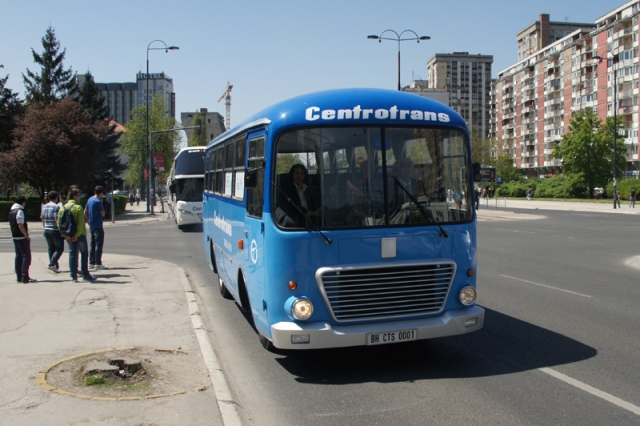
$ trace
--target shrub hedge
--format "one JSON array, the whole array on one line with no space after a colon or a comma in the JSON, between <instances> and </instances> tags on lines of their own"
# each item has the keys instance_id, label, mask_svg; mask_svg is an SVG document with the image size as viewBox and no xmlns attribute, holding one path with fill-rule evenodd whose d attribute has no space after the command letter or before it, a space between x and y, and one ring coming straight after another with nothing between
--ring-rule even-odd
<instances>
[{"instance_id":1,"label":"shrub hedge","mask_svg":"<svg viewBox=\"0 0 640 426\"><path fill-rule=\"evenodd\" d=\"M40 217L41 199L38 197L28 197L25 209L26 218L27 222L36 222L40 221ZM17 197L13 196L0 200L0 222L8 222L8 217L11 207L16 201ZM116 216L124 212L128 200L126 196L114 196L115 212ZM80 203L83 207L86 205L87 198L86 196L82 196Z\"/></svg>"}]
</instances>

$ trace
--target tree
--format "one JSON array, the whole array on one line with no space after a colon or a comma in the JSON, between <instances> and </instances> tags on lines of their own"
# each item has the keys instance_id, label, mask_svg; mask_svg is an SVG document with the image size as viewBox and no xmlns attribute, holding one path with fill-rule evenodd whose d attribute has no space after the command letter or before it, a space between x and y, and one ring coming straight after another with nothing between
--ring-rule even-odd
<instances>
[{"instance_id":1,"label":"tree","mask_svg":"<svg viewBox=\"0 0 640 426\"><path fill-rule=\"evenodd\" d=\"M128 155L128 171L126 181L129 186L144 187L143 171L147 166L146 113L146 105L132 109L132 118L127 124L127 130L121 139L121 146L120 153ZM153 152L165 154L165 165L172 164L181 142L179 131L156 134L154 138ZM175 118L165 118L165 103L162 95L158 94L153 98L149 116L149 132L173 129L176 123Z\"/></svg>"},{"instance_id":2,"label":"tree","mask_svg":"<svg viewBox=\"0 0 640 426\"><path fill-rule=\"evenodd\" d=\"M109 111L104 98L91 73L87 71L83 85L79 89L79 95L78 100L80 104L89 115L92 123L102 121L108 123L109 131L105 139L100 142L98 167L94 171L91 177L88 178L85 189L89 192L92 192L94 187L99 185L109 188L110 176L106 176L109 169L115 178L114 185L120 187L121 181L116 178L125 170L125 166L120 162L120 156L118 155L120 132L116 132L116 123L110 120Z\"/></svg>"},{"instance_id":3,"label":"tree","mask_svg":"<svg viewBox=\"0 0 640 426\"><path fill-rule=\"evenodd\" d=\"M613 139L614 125L612 119L607 119L605 126L592 110L588 109L574 114L569 125L569 132L563 135L562 142L554 149L553 158L562 158L564 174L578 179L589 188L589 196L592 197L594 187L604 187L613 176ZM618 138L617 145L618 158L616 164L619 176L625 167L626 160L622 154L623 150L622 138Z\"/></svg>"},{"instance_id":4,"label":"tree","mask_svg":"<svg viewBox=\"0 0 640 426\"><path fill-rule=\"evenodd\" d=\"M497 176L501 177L504 183L513 182L517 182L522 181L522 175L519 170L514 164L513 159L510 155L502 155L498 157L496 164L496 168Z\"/></svg>"},{"instance_id":5,"label":"tree","mask_svg":"<svg viewBox=\"0 0 640 426\"><path fill-rule=\"evenodd\" d=\"M13 149L0 154L0 179L12 183L26 182L39 191L41 195L50 189L64 190L71 184L83 185L99 164L99 152L100 142L106 138L109 128L105 121L91 122L90 116L85 112L79 103L70 99L66 99L59 102L55 102L41 108L32 108L28 110L16 129Z\"/></svg>"},{"instance_id":6,"label":"tree","mask_svg":"<svg viewBox=\"0 0 640 426\"><path fill-rule=\"evenodd\" d=\"M476 130L471 133L471 153L473 162L478 162L485 166L495 166L496 162L495 154L496 141L493 139L488 139L483 137L481 131Z\"/></svg>"},{"instance_id":7,"label":"tree","mask_svg":"<svg viewBox=\"0 0 640 426\"><path fill-rule=\"evenodd\" d=\"M10 149L12 145L13 136L12 134L16 126L17 119L21 117L24 111L22 103L18 97L18 94L6 87L6 83L9 77L8 75L4 78L0 78L0 153ZM4 68L1 64L0 68Z\"/></svg>"},{"instance_id":8,"label":"tree","mask_svg":"<svg viewBox=\"0 0 640 426\"><path fill-rule=\"evenodd\" d=\"M44 49L43 54L38 54L32 49L33 58L35 63L41 66L41 71L37 74L27 69L27 74L22 74L24 83L26 90L26 97L27 103L41 103L45 105L55 101L58 101L66 97L72 97L76 96L78 91L76 75L71 68L65 70L63 66L63 62L66 52L66 48L60 52L60 45L55 36L55 32L50 25L42 39L42 45Z\"/></svg>"}]
</instances>

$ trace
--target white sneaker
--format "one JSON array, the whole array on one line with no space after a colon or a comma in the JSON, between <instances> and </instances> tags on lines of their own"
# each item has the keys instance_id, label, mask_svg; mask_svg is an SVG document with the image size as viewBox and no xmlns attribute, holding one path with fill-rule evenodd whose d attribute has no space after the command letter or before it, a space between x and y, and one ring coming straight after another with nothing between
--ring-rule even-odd
<instances>
[{"instance_id":1,"label":"white sneaker","mask_svg":"<svg viewBox=\"0 0 640 426\"><path fill-rule=\"evenodd\" d=\"M55 266L48 266L48 269L55 273L58 273L59 272L57 267Z\"/></svg>"},{"instance_id":2,"label":"white sneaker","mask_svg":"<svg viewBox=\"0 0 640 426\"><path fill-rule=\"evenodd\" d=\"M96 265L95 268L97 270L105 270L110 269L104 265Z\"/></svg>"}]
</instances>

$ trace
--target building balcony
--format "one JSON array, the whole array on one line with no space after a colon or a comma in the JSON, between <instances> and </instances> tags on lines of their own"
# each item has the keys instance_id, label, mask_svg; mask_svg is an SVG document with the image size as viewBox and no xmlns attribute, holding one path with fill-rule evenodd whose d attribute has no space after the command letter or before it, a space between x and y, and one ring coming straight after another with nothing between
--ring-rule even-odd
<instances>
[{"instance_id":1,"label":"building balcony","mask_svg":"<svg viewBox=\"0 0 640 426\"><path fill-rule=\"evenodd\" d=\"M632 106L626 106L622 107L622 106L618 108L618 113L621 114L632 114L638 112L638 106L636 105Z\"/></svg>"},{"instance_id":2,"label":"building balcony","mask_svg":"<svg viewBox=\"0 0 640 426\"><path fill-rule=\"evenodd\" d=\"M547 167L555 167L562 166L562 161L558 159L553 159L555 160L545 161L544 162L544 166Z\"/></svg>"}]
</instances>

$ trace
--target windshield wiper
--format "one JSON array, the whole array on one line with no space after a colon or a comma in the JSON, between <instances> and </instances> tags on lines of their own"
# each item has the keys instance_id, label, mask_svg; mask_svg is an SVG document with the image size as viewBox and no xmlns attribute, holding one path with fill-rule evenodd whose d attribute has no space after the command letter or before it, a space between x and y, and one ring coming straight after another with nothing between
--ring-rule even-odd
<instances>
[{"instance_id":1,"label":"windshield wiper","mask_svg":"<svg viewBox=\"0 0 640 426\"><path fill-rule=\"evenodd\" d=\"M308 215L308 214L303 211L284 191L275 184L272 179L271 183L286 199L296 210L306 218L306 223L309 223L313 229L319 233L324 239L327 244L332 244L333 240L329 238L323 233L321 229L316 226Z\"/></svg>"},{"instance_id":2,"label":"windshield wiper","mask_svg":"<svg viewBox=\"0 0 640 426\"><path fill-rule=\"evenodd\" d=\"M418 208L421 213L425 218L432 223L434 223L438 226L441 233L441 237L448 238L448 234L446 232L441 226L433 217L430 211L426 210L424 207L413 194L405 188L405 186L400 183L396 176L391 175L396 183L406 194L410 199Z\"/></svg>"}]
</instances>

